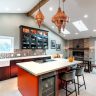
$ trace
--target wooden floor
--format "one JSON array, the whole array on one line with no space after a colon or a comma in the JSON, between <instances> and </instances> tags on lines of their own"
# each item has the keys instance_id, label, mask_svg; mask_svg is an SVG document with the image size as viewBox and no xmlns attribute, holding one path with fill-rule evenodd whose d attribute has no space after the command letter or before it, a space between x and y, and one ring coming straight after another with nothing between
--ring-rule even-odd
<instances>
[{"instance_id":1,"label":"wooden floor","mask_svg":"<svg viewBox=\"0 0 96 96\"><path fill-rule=\"evenodd\" d=\"M17 85L17 78L13 78L13 79L2 81L0 83L0 96L22 96L18 90ZM96 69L93 69L95 70L91 73L85 73L85 77L87 88L87 90L83 89L85 88L83 86L80 90L80 95L77 96L96 96ZM60 91L60 95L58 96L65 96L65 93L63 89L61 90ZM82 83L82 78L80 78L80 82ZM69 96L75 96L74 92L72 95ZM71 86L70 84L69 88Z\"/></svg>"}]
</instances>

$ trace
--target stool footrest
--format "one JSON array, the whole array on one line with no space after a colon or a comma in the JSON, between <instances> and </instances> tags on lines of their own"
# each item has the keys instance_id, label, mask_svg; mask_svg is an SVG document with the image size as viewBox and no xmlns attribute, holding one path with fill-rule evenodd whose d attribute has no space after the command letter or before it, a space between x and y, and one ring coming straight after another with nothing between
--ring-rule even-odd
<instances>
[{"instance_id":1,"label":"stool footrest","mask_svg":"<svg viewBox=\"0 0 96 96\"><path fill-rule=\"evenodd\" d=\"M75 92L75 90L73 91L66 90L66 88L62 88L64 89L68 92L70 93L66 95L68 96Z\"/></svg>"}]
</instances>

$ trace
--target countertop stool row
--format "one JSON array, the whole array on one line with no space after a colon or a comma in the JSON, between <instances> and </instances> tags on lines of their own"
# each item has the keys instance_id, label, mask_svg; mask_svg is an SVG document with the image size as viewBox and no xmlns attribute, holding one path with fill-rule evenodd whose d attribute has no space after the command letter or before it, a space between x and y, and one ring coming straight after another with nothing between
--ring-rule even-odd
<instances>
[{"instance_id":1,"label":"countertop stool row","mask_svg":"<svg viewBox=\"0 0 96 96\"><path fill-rule=\"evenodd\" d=\"M84 76L84 67L82 66L77 67L79 66L75 66L71 68L68 72L64 72L60 74L61 83L63 86L63 90L64 88L66 92L66 96L68 96L72 94L74 91L76 94L76 96L77 96L77 91L79 96L80 92L80 87L84 86L86 90L86 86ZM71 81L73 85L74 83L74 90L73 91L69 91L68 88L68 84L70 84ZM82 76L83 78L83 84L80 84L79 80L80 82L79 77L81 77ZM75 76L77 77L77 81L76 83ZM76 87L77 85L77 89ZM70 83L68 83L68 82L69 82ZM65 83L65 84L64 85L64 83Z\"/></svg>"}]
</instances>

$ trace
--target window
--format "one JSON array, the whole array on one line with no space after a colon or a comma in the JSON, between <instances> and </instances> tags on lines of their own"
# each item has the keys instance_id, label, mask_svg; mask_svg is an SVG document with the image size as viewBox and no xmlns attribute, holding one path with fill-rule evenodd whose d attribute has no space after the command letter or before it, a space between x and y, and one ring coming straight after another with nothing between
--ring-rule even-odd
<instances>
[{"instance_id":1,"label":"window","mask_svg":"<svg viewBox=\"0 0 96 96\"><path fill-rule=\"evenodd\" d=\"M0 53L10 53L14 52L14 38L12 37L4 36L0 36Z\"/></svg>"}]
</instances>

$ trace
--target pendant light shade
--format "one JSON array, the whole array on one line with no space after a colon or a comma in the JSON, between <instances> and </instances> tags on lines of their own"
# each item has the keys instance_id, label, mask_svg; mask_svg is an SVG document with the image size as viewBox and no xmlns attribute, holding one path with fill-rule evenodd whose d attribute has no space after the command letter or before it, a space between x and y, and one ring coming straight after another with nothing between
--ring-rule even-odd
<instances>
[{"instance_id":1,"label":"pendant light shade","mask_svg":"<svg viewBox=\"0 0 96 96\"><path fill-rule=\"evenodd\" d=\"M60 7L59 6L57 13L52 17L52 21L57 27L60 33L61 28L63 24L64 18L65 18L63 13Z\"/></svg>"},{"instance_id":2,"label":"pendant light shade","mask_svg":"<svg viewBox=\"0 0 96 96\"><path fill-rule=\"evenodd\" d=\"M36 15L35 18L39 27L40 29L40 27L44 21L44 16L40 9L40 0L39 1L39 10Z\"/></svg>"},{"instance_id":3,"label":"pendant light shade","mask_svg":"<svg viewBox=\"0 0 96 96\"><path fill-rule=\"evenodd\" d=\"M40 9L39 10L37 13L35 18L39 27L41 26L44 21L44 16Z\"/></svg>"},{"instance_id":4,"label":"pendant light shade","mask_svg":"<svg viewBox=\"0 0 96 96\"><path fill-rule=\"evenodd\" d=\"M66 24L69 21L69 17L65 14L65 12L64 12L64 8L63 8L63 11L61 10L61 8L60 8L60 0L59 0L59 7L55 15L52 17L52 21L57 26L58 29L60 34L61 29L63 27L63 29L65 28ZM65 7L63 6L63 7ZM64 2L63 2L64 3Z\"/></svg>"}]
</instances>

